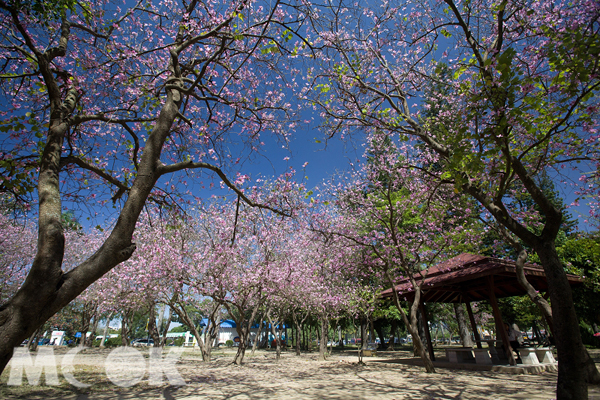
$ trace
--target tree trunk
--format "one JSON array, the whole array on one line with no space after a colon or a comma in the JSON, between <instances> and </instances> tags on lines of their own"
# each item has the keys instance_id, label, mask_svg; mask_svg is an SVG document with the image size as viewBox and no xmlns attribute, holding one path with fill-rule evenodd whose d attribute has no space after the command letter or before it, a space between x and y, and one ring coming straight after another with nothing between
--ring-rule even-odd
<instances>
[{"instance_id":1,"label":"tree trunk","mask_svg":"<svg viewBox=\"0 0 600 400\"><path fill-rule=\"evenodd\" d=\"M360 323L360 327L361 343L357 348L358 358L358 364L360 365L364 365L363 360L363 351L362 344L364 343L364 339L363 339L366 335L364 332L365 329L363 329L364 325L364 319L361 319ZM355 336L358 333L355 325ZM355 344L357 338L355 337Z\"/></svg>"},{"instance_id":2,"label":"tree trunk","mask_svg":"<svg viewBox=\"0 0 600 400\"><path fill-rule=\"evenodd\" d=\"M157 119L145 143L138 170L116 224L109 236L95 253L69 272L64 273L62 269L65 241L61 217L60 177L61 161L65 135L69 128L70 119L77 106L80 95L77 83L63 89L55 77L53 60L66 54L70 31L70 24L66 19L61 22L59 45L42 51L28 44L35 55L38 68L46 86L50 108L48 127L44 149L39 161L37 194L39 199L38 220L38 245L36 254L24 283L9 301L0 306L0 372L4 370L17 346L56 313L74 299L90 285L120 263L130 258L136 247L131 241L137 220L143 207L157 180L161 175L168 172L160 161L160 154L182 103L181 93L177 90L168 90ZM17 14L13 14L14 23L20 25ZM175 71L172 64L167 67Z\"/></svg>"},{"instance_id":3,"label":"tree trunk","mask_svg":"<svg viewBox=\"0 0 600 400\"><path fill-rule=\"evenodd\" d=\"M258 343L260 339L260 336L262 332L262 328L264 323L264 319L265 315L263 315L260 319L260 321L256 336L254 341L252 347L251 355L254 356ZM266 314L268 315L268 310Z\"/></svg>"},{"instance_id":4,"label":"tree trunk","mask_svg":"<svg viewBox=\"0 0 600 400\"><path fill-rule=\"evenodd\" d=\"M328 335L328 331L329 323L327 317L323 315L320 322L320 328L319 356L319 360L324 361L327 359L326 352Z\"/></svg>"},{"instance_id":5,"label":"tree trunk","mask_svg":"<svg viewBox=\"0 0 600 400\"><path fill-rule=\"evenodd\" d=\"M31 351L37 351L39 336L44 326L40 326L30 337L28 341L28 349Z\"/></svg>"},{"instance_id":6,"label":"tree trunk","mask_svg":"<svg viewBox=\"0 0 600 400\"><path fill-rule=\"evenodd\" d=\"M421 343L426 343L426 336L424 324L424 319L422 314L419 309L416 313L416 326L419 338L420 338ZM413 339L413 348L414 354L415 356L419 356L419 352L417 350L414 346L414 336Z\"/></svg>"},{"instance_id":7,"label":"tree trunk","mask_svg":"<svg viewBox=\"0 0 600 400\"><path fill-rule=\"evenodd\" d=\"M380 340L380 345L378 346L382 349L386 349L384 336L383 332L383 328L382 324L379 323L375 325L375 329Z\"/></svg>"},{"instance_id":8,"label":"tree trunk","mask_svg":"<svg viewBox=\"0 0 600 400\"><path fill-rule=\"evenodd\" d=\"M367 321L366 317L361 320L361 344L358 349L366 350L367 348Z\"/></svg>"},{"instance_id":9,"label":"tree trunk","mask_svg":"<svg viewBox=\"0 0 600 400\"><path fill-rule=\"evenodd\" d=\"M149 308L148 332L149 336L153 339L153 347L161 347L161 340L158 329L159 325L157 325L156 320L156 306L154 302L151 302Z\"/></svg>"},{"instance_id":10,"label":"tree trunk","mask_svg":"<svg viewBox=\"0 0 600 400\"><path fill-rule=\"evenodd\" d=\"M555 340L558 358L557 399L586 399L588 395L587 382L596 380L598 372L594 363L583 344L573 301L571 288L566 276L564 269L556 251L554 241L537 244L534 248L539 257L544 269L549 285Z\"/></svg>"},{"instance_id":11,"label":"tree trunk","mask_svg":"<svg viewBox=\"0 0 600 400\"><path fill-rule=\"evenodd\" d=\"M167 335L169 330L172 319L172 311L171 307L169 307L168 312L168 317L163 329L162 325L161 323L162 335L160 346L163 347L167 344L166 343Z\"/></svg>"},{"instance_id":12,"label":"tree trunk","mask_svg":"<svg viewBox=\"0 0 600 400\"><path fill-rule=\"evenodd\" d=\"M78 346L82 348L84 347L87 339L87 333L90 327L91 319L93 316L91 310L91 306L88 304L84 304L83 309L81 316L81 326L80 330L81 336L79 341Z\"/></svg>"},{"instance_id":13,"label":"tree trunk","mask_svg":"<svg viewBox=\"0 0 600 400\"><path fill-rule=\"evenodd\" d=\"M388 350L393 351L395 350L395 342L397 326L397 323L395 319L391 319L391 329L388 347Z\"/></svg>"},{"instance_id":14,"label":"tree trunk","mask_svg":"<svg viewBox=\"0 0 600 400\"><path fill-rule=\"evenodd\" d=\"M260 305L258 301L257 304L253 307L250 318L246 319L244 315L245 313L245 305L233 305L237 308L239 316L236 320L230 306L225 302L225 306L236 322L236 330L240 339L240 342L233 363L240 366L242 364L247 346L251 323L255 320Z\"/></svg>"},{"instance_id":15,"label":"tree trunk","mask_svg":"<svg viewBox=\"0 0 600 400\"><path fill-rule=\"evenodd\" d=\"M110 312L107 317L106 319L106 323L104 329L103 334L100 345L100 348L104 348L105 347L105 343L107 339L107 337L109 330L109 324L114 313L112 312Z\"/></svg>"},{"instance_id":16,"label":"tree trunk","mask_svg":"<svg viewBox=\"0 0 600 400\"><path fill-rule=\"evenodd\" d=\"M421 292L420 288L412 278L411 283L415 291L415 297L409 311L410 321L400 304L400 300L397 292L393 289L392 291L394 303L401 315L402 319L413 338L413 347L415 351L423 361L427 373L435 373L435 369L428 352L423 345L423 343L420 338L417 323L417 316L416 316L420 299ZM389 284L393 288L395 287L393 280L390 275L389 271L385 270L384 272Z\"/></svg>"},{"instance_id":17,"label":"tree trunk","mask_svg":"<svg viewBox=\"0 0 600 400\"><path fill-rule=\"evenodd\" d=\"M233 363L237 365L242 365L243 360L244 358L248 340L249 332L249 324L242 322L241 326L236 320L236 326L240 327L239 329L236 329L240 338L240 341Z\"/></svg>"},{"instance_id":18,"label":"tree trunk","mask_svg":"<svg viewBox=\"0 0 600 400\"><path fill-rule=\"evenodd\" d=\"M277 354L277 359L279 359L281 354L283 344L282 337L283 330L282 327L284 323L283 321L277 325L277 329L276 333L279 334L276 336L277 342L277 350L276 348Z\"/></svg>"},{"instance_id":19,"label":"tree trunk","mask_svg":"<svg viewBox=\"0 0 600 400\"><path fill-rule=\"evenodd\" d=\"M299 356L301 355L300 348L300 338L301 338L300 334L302 330L302 325L298 322L295 311L292 311L292 316L295 328L294 330L295 340L295 347L296 355Z\"/></svg>"},{"instance_id":20,"label":"tree trunk","mask_svg":"<svg viewBox=\"0 0 600 400\"><path fill-rule=\"evenodd\" d=\"M209 325L206 329L204 338L205 348L205 352L208 360L210 360L212 352L213 345L218 335L220 327L221 314L221 310L222 306L220 302L215 301L215 302L209 316Z\"/></svg>"},{"instance_id":21,"label":"tree trunk","mask_svg":"<svg viewBox=\"0 0 600 400\"><path fill-rule=\"evenodd\" d=\"M85 346L89 347L93 347L93 344L95 340L96 335L96 331L98 327L99 320L99 316L98 307L96 307L94 311L93 317L93 321L94 321L91 328L91 336L85 340Z\"/></svg>"},{"instance_id":22,"label":"tree trunk","mask_svg":"<svg viewBox=\"0 0 600 400\"><path fill-rule=\"evenodd\" d=\"M160 303L159 309L157 317L157 327L158 335L161 336L163 332L163 327L164 315L166 308L166 304L164 303Z\"/></svg>"},{"instance_id":23,"label":"tree trunk","mask_svg":"<svg viewBox=\"0 0 600 400\"><path fill-rule=\"evenodd\" d=\"M129 341L128 339L130 331L131 322L133 315L133 311L131 310L127 310L129 311L124 311L122 312L121 335L122 346L129 346Z\"/></svg>"},{"instance_id":24,"label":"tree trunk","mask_svg":"<svg viewBox=\"0 0 600 400\"><path fill-rule=\"evenodd\" d=\"M310 338L311 328L310 324L306 324L303 332L304 340L304 349L305 351L309 351L310 349Z\"/></svg>"},{"instance_id":25,"label":"tree trunk","mask_svg":"<svg viewBox=\"0 0 600 400\"><path fill-rule=\"evenodd\" d=\"M295 345L296 355L299 356L301 355L301 338L302 326L300 325L296 325L295 332Z\"/></svg>"},{"instance_id":26,"label":"tree trunk","mask_svg":"<svg viewBox=\"0 0 600 400\"><path fill-rule=\"evenodd\" d=\"M237 365L242 365L242 364L245 354L247 343L247 339L246 334L247 328L243 327L239 330L237 330L238 334L240 337L240 341L233 363Z\"/></svg>"},{"instance_id":27,"label":"tree trunk","mask_svg":"<svg viewBox=\"0 0 600 400\"><path fill-rule=\"evenodd\" d=\"M524 248L516 243L518 255L516 263L516 274L517 280L521 287L524 288L530 299L537 305L540 310L542 315L548 323L553 335L553 330L552 311L550 306L547 302L532 285L528 282L524 272L524 268L528 255Z\"/></svg>"},{"instance_id":28,"label":"tree trunk","mask_svg":"<svg viewBox=\"0 0 600 400\"><path fill-rule=\"evenodd\" d=\"M457 321L458 325L459 334L461 342L464 347L473 347L473 342L470 335L466 321L465 312L462 304L458 303L454 303L454 308Z\"/></svg>"},{"instance_id":29,"label":"tree trunk","mask_svg":"<svg viewBox=\"0 0 600 400\"><path fill-rule=\"evenodd\" d=\"M275 323L276 322L279 324L279 321L278 321L274 321L271 317L269 312L267 312L267 316L269 323L271 327L271 333L273 334L275 342L276 342L276 360L278 361L280 360L281 352L281 339L277 330Z\"/></svg>"},{"instance_id":30,"label":"tree trunk","mask_svg":"<svg viewBox=\"0 0 600 400\"><path fill-rule=\"evenodd\" d=\"M189 314L185 308L185 304L181 304L173 302L168 305L174 309L177 314L181 319L190 329L195 338L202 355L203 362L210 362L210 358L211 356L210 352L207 348L207 345L204 341L202 335L198 331L194 323Z\"/></svg>"},{"instance_id":31,"label":"tree trunk","mask_svg":"<svg viewBox=\"0 0 600 400\"><path fill-rule=\"evenodd\" d=\"M519 283L526 291L531 300L537 305L540 310L549 329L553 336L555 335L554 330L553 312L552 309L548 303L535 289L527 280L524 272L524 268L528 255L525 249L520 244L509 239L517 251L516 269L517 279ZM594 361L590 356L585 346L582 346L585 354L584 357L584 367L586 371L588 383L596 384L600 384L600 373L597 369ZM568 293L571 297L572 300L572 294ZM570 287L567 280L567 285ZM554 250L557 258L558 256Z\"/></svg>"}]
</instances>

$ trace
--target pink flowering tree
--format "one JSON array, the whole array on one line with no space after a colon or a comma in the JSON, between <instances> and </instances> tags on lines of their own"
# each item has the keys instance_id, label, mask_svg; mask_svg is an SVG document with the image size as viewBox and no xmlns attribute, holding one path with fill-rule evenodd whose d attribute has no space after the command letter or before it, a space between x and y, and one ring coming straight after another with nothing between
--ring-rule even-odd
<instances>
[{"instance_id":1,"label":"pink flowering tree","mask_svg":"<svg viewBox=\"0 0 600 400\"><path fill-rule=\"evenodd\" d=\"M136 222L148 199L161 204L177 204L179 181L189 184L192 178L210 179L216 177L238 193L242 201L254 205L225 174L233 171L238 163L261 148L263 131L274 131L285 140L294 123L289 118L285 91L293 84L288 80L290 68L280 69L286 46L294 47L297 19L291 19L280 1L268 6L251 0L206 2L134 2L120 5L113 1L0 2L1 50L2 131L11 133L0 149L1 192L12 194L17 201L38 199L38 248L28 276L18 292L0 308L0 369L3 369L12 355L13 348L50 317L118 264L130 258L137 246L132 240ZM62 269L65 241L61 218L62 200L114 202L116 223L106 239L92 255L68 272ZM193 179L200 189L205 184L200 179Z\"/></svg>"},{"instance_id":2,"label":"pink flowering tree","mask_svg":"<svg viewBox=\"0 0 600 400\"><path fill-rule=\"evenodd\" d=\"M333 226L321 228L360 245L362 252L362 266L382 277L386 285L394 287L398 280L408 279L414 291L414 299L410 305L408 316L401 305L402 293L393 292L395 304L412 336L416 353L423 359L427 372L436 372L428 354L419 336L417 314L421 301L422 286L429 267L442 259L454 255L458 244L475 241L470 232L470 221L473 217L471 209L455 207L466 202L450 188L434 187L426 170L435 168L435 158L425 157L421 154L413 155L411 149L397 148L388 136L376 132L369 137L370 145L367 150L367 160L356 173L351 175L346 182L331 189L339 219ZM418 157L421 168L403 168L400 163L411 157Z\"/></svg>"},{"instance_id":3,"label":"pink flowering tree","mask_svg":"<svg viewBox=\"0 0 600 400\"><path fill-rule=\"evenodd\" d=\"M215 302L222 304L236 323L236 328L240 341L234 363L241 365L247 348L250 329L267 297L266 282L272 272L275 252L270 251L273 239L277 232L277 226L272 226L268 231L263 224L262 217L271 220L270 216L265 216L242 207L238 209L234 203L223 206L214 206L201 223L204 232L197 242L207 249L205 257L198 259L198 276L202 278L197 286L203 296L211 296Z\"/></svg>"},{"instance_id":4,"label":"pink flowering tree","mask_svg":"<svg viewBox=\"0 0 600 400\"><path fill-rule=\"evenodd\" d=\"M599 52L599 4L591 1L522 3L505 1L478 1L465 4L450 0L389 2L368 8L355 6L314 9L322 22L313 42L326 48L319 67L310 72L310 88L304 93L322 112L329 133L347 132L354 127L374 128L436 154L439 159L438 181L472 197L502 225L538 254L547 276L559 360L558 398L587 398L587 382L597 372L582 343L569 284L555 248L555 241L563 219L562 213L541 190L538 178L543 174L560 177L581 176L589 193L597 193L598 127ZM536 218L512 208L511 190L517 186L528 192L535 203ZM530 220L543 222L542 230L531 229Z\"/></svg>"},{"instance_id":5,"label":"pink flowering tree","mask_svg":"<svg viewBox=\"0 0 600 400\"><path fill-rule=\"evenodd\" d=\"M233 222L226 220L229 214L223 213L223 209L216 204L211 204L194 219L190 218L185 224L181 218L174 218L171 222L169 232L163 232L170 237L167 251L163 252L165 256L162 262L162 286L160 294L162 301L169 305L194 336L202 354L203 361L208 362L211 358L211 350L218 333L223 307L221 300L225 294L222 287L213 284L211 277L218 276L223 272L214 261L214 248L215 244L209 232L212 226L227 226ZM203 328L199 324L198 317L206 317L208 323Z\"/></svg>"},{"instance_id":6,"label":"pink flowering tree","mask_svg":"<svg viewBox=\"0 0 600 400\"><path fill-rule=\"evenodd\" d=\"M30 223L17 221L0 213L0 304L2 304L10 299L17 291L29 271L32 260L36 250L36 239L35 226Z\"/></svg>"},{"instance_id":7,"label":"pink flowering tree","mask_svg":"<svg viewBox=\"0 0 600 400\"><path fill-rule=\"evenodd\" d=\"M172 224L179 227L168 235L175 239L169 251L160 250L166 257L155 267L163 269L163 285L162 300L172 306L193 332L202 351L204 360L210 360L210 347L217 333L221 311L224 307L235 321L240 341L235 363L242 364L247 345L251 326L255 321L260 310L278 285L276 281L281 278L280 260L283 256L284 239L290 237L287 219L276 213L250 207L238 198L232 201L214 201L207 205L198 205L198 211L193 221L182 225L181 221L174 220ZM304 206L297 194L304 189L292 181L294 172L290 171L282 176L267 182L259 180L254 185L247 181L241 193L253 202L275 209L288 209L291 216ZM187 306L206 303L209 298L210 307L205 312L210 322L202 337L186 310ZM179 242L180 250L174 247Z\"/></svg>"},{"instance_id":8,"label":"pink flowering tree","mask_svg":"<svg viewBox=\"0 0 600 400\"><path fill-rule=\"evenodd\" d=\"M315 231L311 226L311 206L295 221L291 221L286 228L287 233L283 237L276 278L271 280L269 284L273 293L267 303L269 308L277 313L280 321L292 319L296 326L296 333L302 331L302 325L309 315L321 322L319 356L321 360L326 360L326 347L330 321L355 312L351 307L362 288L361 281L355 279L356 263L356 246L352 243L331 235L327 236ZM296 337L297 353L299 353L299 337Z\"/></svg>"}]
</instances>

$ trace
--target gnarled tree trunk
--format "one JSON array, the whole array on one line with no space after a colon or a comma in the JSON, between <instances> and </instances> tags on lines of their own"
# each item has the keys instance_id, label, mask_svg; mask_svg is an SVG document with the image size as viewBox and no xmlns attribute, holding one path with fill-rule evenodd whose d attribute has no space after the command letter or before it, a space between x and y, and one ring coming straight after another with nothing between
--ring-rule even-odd
<instances>
[{"instance_id":1,"label":"gnarled tree trunk","mask_svg":"<svg viewBox=\"0 0 600 400\"><path fill-rule=\"evenodd\" d=\"M85 344L86 347L92 347L96 337L96 331L98 328L99 319L100 319L99 313L98 306L96 306L93 313L93 322L90 331L92 332L91 333L90 337L86 337Z\"/></svg>"},{"instance_id":2,"label":"gnarled tree trunk","mask_svg":"<svg viewBox=\"0 0 600 400\"><path fill-rule=\"evenodd\" d=\"M248 343L248 339L250 331L250 327L255 318L259 308L258 302L252 309L251 314L249 319L246 319L244 312L245 311L244 306L234 305L238 311L238 317L236 318L234 313L231 312L230 305L226 303L225 306L236 322L236 330L240 339L239 345L233 363L237 365L241 365L244 358Z\"/></svg>"},{"instance_id":3,"label":"gnarled tree trunk","mask_svg":"<svg viewBox=\"0 0 600 400\"><path fill-rule=\"evenodd\" d=\"M552 316L554 307L551 308L547 301L543 298L527 280L523 270L528 256L526 251L522 246L516 245L518 253L516 264L517 278L520 284L526 291L530 298L539 308L553 334L557 336L555 332L556 327ZM580 338L575 337L575 340L581 341L581 344L573 343L573 347L580 349L572 351L579 351L580 355L584 361L584 368L587 382L595 384L600 384L600 374L596 367L594 360L590 357L589 353L582 343L578 323L575 326ZM559 294L560 299L569 303L569 297L572 305L572 293L567 280L568 293ZM563 323L559 323L562 335L570 334L574 327L567 326ZM563 305L558 307L563 314L569 312L567 306ZM546 262L551 265L552 251L548 251L549 256ZM550 248L554 250L554 254L557 260L558 256L553 245ZM573 309L572 319L578 321ZM558 355L560 361L560 354L565 354L562 350ZM560 269L565 273L561 263ZM553 290L550 289L552 299L552 294ZM567 298L562 298L563 295Z\"/></svg>"},{"instance_id":4,"label":"gnarled tree trunk","mask_svg":"<svg viewBox=\"0 0 600 400\"><path fill-rule=\"evenodd\" d=\"M394 302L401 315L402 318L407 328L413 339L413 346L414 350L423 361L427 373L436 373L435 368L429 356L429 353L425 348L420 338L420 333L418 328L417 313L420 300L420 293L421 295L420 287L411 278L411 282L415 291L415 296L409 312L410 320L401 306L399 297L396 290L392 290ZM390 287L394 288L393 280L387 270L384 272L390 286Z\"/></svg>"},{"instance_id":5,"label":"gnarled tree trunk","mask_svg":"<svg viewBox=\"0 0 600 400\"><path fill-rule=\"evenodd\" d=\"M465 312L462 304L458 303L454 303L454 308L458 326L459 335L461 342L464 347L473 347L473 342L470 334L468 330L468 326L466 321Z\"/></svg>"}]
</instances>

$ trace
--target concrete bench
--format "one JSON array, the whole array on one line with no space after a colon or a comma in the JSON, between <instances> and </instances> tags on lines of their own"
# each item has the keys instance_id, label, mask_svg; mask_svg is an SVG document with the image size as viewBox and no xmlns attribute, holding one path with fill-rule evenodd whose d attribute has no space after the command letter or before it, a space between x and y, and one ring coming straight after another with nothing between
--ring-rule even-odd
<instances>
[{"instance_id":1,"label":"concrete bench","mask_svg":"<svg viewBox=\"0 0 600 400\"><path fill-rule=\"evenodd\" d=\"M474 348L473 350L475 357L476 364L483 365L493 365L491 353L489 349L484 349Z\"/></svg>"},{"instance_id":2,"label":"concrete bench","mask_svg":"<svg viewBox=\"0 0 600 400\"><path fill-rule=\"evenodd\" d=\"M458 363L472 362L476 360L473 354L473 349L469 347L463 347L461 348L445 348L447 358L448 358L449 362Z\"/></svg>"},{"instance_id":3,"label":"concrete bench","mask_svg":"<svg viewBox=\"0 0 600 400\"><path fill-rule=\"evenodd\" d=\"M522 363L522 364L527 365L537 365L540 363L537 356L535 348L518 348L518 349Z\"/></svg>"},{"instance_id":4,"label":"concrete bench","mask_svg":"<svg viewBox=\"0 0 600 400\"><path fill-rule=\"evenodd\" d=\"M489 341L491 342L488 342L488 348L491 359L493 364L500 364L501 362L501 358L496 347L495 346L493 341Z\"/></svg>"},{"instance_id":5,"label":"concrete bench","mask_svg":"<svg viewBox=\"0 0 600 400\"><path fill-rule=\"evenodd\" d=\"M554 363L556 362L553 356L551 349L548 347L543 347L539 348L536 348L535 351L538 359L540 363Z\"/></svg>"}]
</instances>

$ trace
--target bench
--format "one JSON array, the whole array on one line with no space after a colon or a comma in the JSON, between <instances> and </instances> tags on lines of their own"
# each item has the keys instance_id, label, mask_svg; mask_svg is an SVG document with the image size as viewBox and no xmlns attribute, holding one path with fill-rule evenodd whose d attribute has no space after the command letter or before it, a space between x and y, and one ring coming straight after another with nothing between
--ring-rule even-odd
<instances>
[{"instance_id":1,"label":"bench","mask_svg":"<svg viewBox=\"0 0 600 400\"><path fill-rule=\"evenodd\" d=\"M490 349L483 349L475 348L473 350L475 357L476 364L483 365L492 365L493 363L493 358L492 358Z\"/></svg>"},{"instance_id":2,"label":"bench","mask_svg":"<svg viewBox=\"0 0 600 400\"><path fill-rule=\"evenodd\" d=\"M476 340L476 343L481 344L487 344L487 349L484 348L480 349L474 349L474 351L479 351L480 355L481 362L477 362L482 364L489 365L488 359L488 355L490 360L492 364L501 364L501 358L496 347L496 343L500 343L502 341L490 339L484 339L482 340ZM477 361L477 352L475 355ZM486 350L489 354L485 354Z\"/></svg>"},{"instance_id":3,"label":"bench","mask_svg":"<svg viewBox=\"0 0 600 400\"><path fill-rule=\"evenodd\" d=\"M463 347L461 348L445 348L447 358L448 358L449 362L458 363L472 362L476 360L473 354L473 349L469 347Z\"/></svg>"},{"instance_id":4,"label":"bench","mask_svg":"<svg viewBox=\"0 0 600 400\"><path fill-rule=\"evenodd\" d=\"M529 348L525 347L523 348L519 348L517 349L519 353L522 363L522 364L527 365L537 365L540 363L537 356L535 348Z\"/></svg>"},{"instance_id":5,"label":"bench","mask_svg":"<svg viewBox=\"0 0 600 400\"><path fill-rule=\"evenodd\" d=\"M548 347L541 347L535 349L536 354L538 359L540 363L554 363L556 362L553 356L551 349Z\"/></svg>"}]
</instances>

